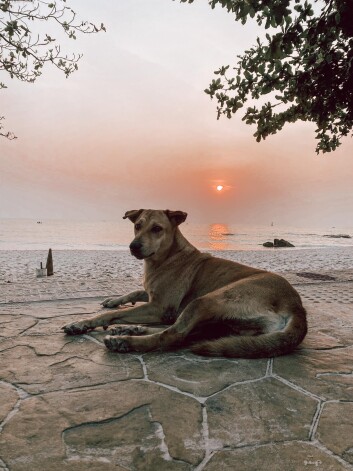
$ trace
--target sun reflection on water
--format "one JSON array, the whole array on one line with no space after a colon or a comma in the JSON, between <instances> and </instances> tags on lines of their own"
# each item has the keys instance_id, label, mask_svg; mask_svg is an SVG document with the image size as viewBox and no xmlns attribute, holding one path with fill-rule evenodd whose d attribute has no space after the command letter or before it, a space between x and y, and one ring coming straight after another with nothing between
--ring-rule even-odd
<instances>
[{"instance_id":1,"label":"sun reflection on water","mask_svg":"<svg viewBox=\"0 0 353 471\"><path fill-rule=\"evenodd\" d=\"M228 240L228 236L235 235L231 233L228 225L224 224L211 224L208 231L209 243L209 249L214 250L226 250L230 249L231 245Z\"/></svg>"}]
</instances>

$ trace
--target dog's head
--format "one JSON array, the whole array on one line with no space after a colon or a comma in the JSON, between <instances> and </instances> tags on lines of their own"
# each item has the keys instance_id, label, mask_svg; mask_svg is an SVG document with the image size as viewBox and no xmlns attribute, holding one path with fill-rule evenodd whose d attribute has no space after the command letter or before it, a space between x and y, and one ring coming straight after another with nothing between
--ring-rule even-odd
<instances>
[{"instance_id":1,"label":"dog's head","mask_svg":"<svg viewBox=\"0 0 353 471\"><path fill-rule=\"evenodd\" d=\"M125 213L124 219L128 218L134 225L135 237L129 246L132 255L139 259L145 259L154 257L154 259L158 258L167 252L171 247L173 243L175 231L179 224L185 221L187 213L181 211L159 210L149 210L142 209L138 210L132 210Z\"/></svg>"}]
</instances>

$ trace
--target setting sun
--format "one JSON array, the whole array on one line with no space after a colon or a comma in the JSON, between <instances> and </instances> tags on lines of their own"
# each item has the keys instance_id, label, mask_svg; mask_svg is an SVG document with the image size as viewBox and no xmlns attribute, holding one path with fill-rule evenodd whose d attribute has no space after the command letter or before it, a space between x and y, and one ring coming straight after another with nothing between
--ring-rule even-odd
<instances>
[{"instance_id":1,"label":"setting sun","mask_svg":"<svg viewBox=\"0 0 353 471\"><path fill-rule=\"evenodd\" d=\"M216 189L218 190L216 191L222 191L224 187L222 185L218 185Z\"/></svg>"}]
</instances>

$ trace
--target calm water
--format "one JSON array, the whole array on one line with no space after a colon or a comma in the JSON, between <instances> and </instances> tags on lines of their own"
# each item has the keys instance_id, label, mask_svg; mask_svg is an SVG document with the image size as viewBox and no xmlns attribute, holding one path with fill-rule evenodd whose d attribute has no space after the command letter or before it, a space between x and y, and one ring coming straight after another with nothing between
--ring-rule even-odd
<instances>
[{"instance_id":1,"label":"calm water","mask_svg":"<svg viewBox=\"0 0 353 471\"><path fill-rule=\"evenodd\" d=\"M5 219L0 221L0 250L34 250L52 248L58 250L126 250L132 238L132 224L125 221L94 221L90 222L54 220L43 220L39 225L36 220L24 219ZM298 248L330 247L335 246L353 246L353 239L336 239L324 237L325 234L348 234L353 236L353 228L332 228L325 230L316 230L266 226L250 227L221 224L222 223L201 224L184 223L181 227L183 233L194 245L203 250L269 250L262 247L263 242L277 238L283 238L291 242Z\"/></svg>"}]
</instances>

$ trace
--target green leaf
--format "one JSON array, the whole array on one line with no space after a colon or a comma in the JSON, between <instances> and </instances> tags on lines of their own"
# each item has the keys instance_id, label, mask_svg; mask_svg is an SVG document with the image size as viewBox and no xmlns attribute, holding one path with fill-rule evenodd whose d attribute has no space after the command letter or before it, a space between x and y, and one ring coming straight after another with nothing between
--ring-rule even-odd
<instances>
[{"instance_id":1,"label":"green leaf","mask_svg":"<svg viewBox=\"0 0 353 471\"><path fill-rule=\"evenodd\" d=\"M250 81L251 81L253 77L252 78L252 74L251 74L246 70L244 73L245 78Z\"/></svg>"}]
</instances>

